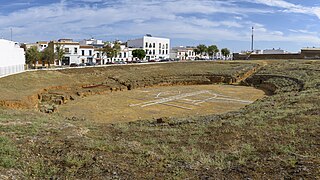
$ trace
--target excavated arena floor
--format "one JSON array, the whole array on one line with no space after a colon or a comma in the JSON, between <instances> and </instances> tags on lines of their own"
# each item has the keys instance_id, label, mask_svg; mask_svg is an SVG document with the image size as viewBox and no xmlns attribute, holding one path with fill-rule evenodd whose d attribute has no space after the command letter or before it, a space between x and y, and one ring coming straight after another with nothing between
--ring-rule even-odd
<instances>
[{"instance_id":1,"label":"excavated arena floor","mask_svg":"<svg viewBox=\"0 0 320 180\"><path fill-rule=\"evenodd\" d=\"M60 107L58 113L69 118L89 119L93 121L110 123L119 122L125 122L145 119L165 117L182 117L198 115L218 114L227 112L237 110L266 95L263 91L250 87L226 85L195 85L191 86L179 86L157 87L138 89L127 91L114 92L106 95L99 95L91 96L75 101L66 104Z\"/></svg>"}]
</instances>

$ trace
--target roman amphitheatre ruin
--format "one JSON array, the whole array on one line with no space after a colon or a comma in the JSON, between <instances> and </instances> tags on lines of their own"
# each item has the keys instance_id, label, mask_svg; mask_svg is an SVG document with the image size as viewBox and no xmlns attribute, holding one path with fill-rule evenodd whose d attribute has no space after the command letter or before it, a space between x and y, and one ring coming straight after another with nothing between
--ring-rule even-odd
<instances>
[{"instance_id":1,"label":"roman amphitheatre ruin","mask_svg":"<svg viewBox=\"0 0 320 180\"><path fill-rule=\"evenodd\" d=\"M264 60L255 61L180 62L65 69L64 70L27 72L0 79L0 179L320 179L320 112L320 60Z\"/></svg>"},{"instance_id":2,"label":"roman amphitheatre ruin","mask_svg":"<svg viewBox=\"0 0 320 180\"><path fill-rule=\"evenodd\" d=\"M182 117L200 115L219 114L239 109L263 97L265 93L261 90L251 87L239 86L239 82L244 78L250 75L257 70L256 64L218 63L182 63L172 64L153 65L144 65L121 66L93 68L77 68L65 70L54 71L30 72L5 79L12 80L15 85L22 86L14 88L16 92L12 92L2 93L1 105L15 108L20 108L35 109L45 113L57 113L67 118L86 119L102 122L123 122L153 118L170 117ZM1 89L8 91L7 86Z\"/></svg>"}]
</instances>

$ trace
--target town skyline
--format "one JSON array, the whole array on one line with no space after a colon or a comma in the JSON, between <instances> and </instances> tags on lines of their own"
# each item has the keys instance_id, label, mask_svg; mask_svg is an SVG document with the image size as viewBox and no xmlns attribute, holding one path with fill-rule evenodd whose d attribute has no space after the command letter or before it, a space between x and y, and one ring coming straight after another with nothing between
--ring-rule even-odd
<instances>
[{"instance_id":1,"label":"town skyline","mask_svg":"<svg viewBox=\"0 0 320 180\"><path fill-rule=\"evenodd\" d=\"M320 4L315 2L302 2L295 0L270 0L266 1L258 0L249 1L245 0L234 1L230 0L198 1L193 0L187 1L174 0L152 1L114 0L110 1L100 0L82 0L58 1L48 0L42 1L32 0L28 1L15 0L8 2L1 1L0 28L1 36L6 39L11 39L11 28L13 32L13 40L20 42L30 42L56 40L62 38L71 38L75 40L87 39L92 37L108 41L117 39L124 41L138 38L148 33L156 36L169 38L173 41L171 47L178 46L195 46L199 44L215 44L220 48L226 47L235 52L251 49L251 27L254 27L255 40L254 45L255 49L265 49L280 48L292 52L297 52L303 47L318 47L320 41L319 34L316 30L320 27L317 23L320 17Z\"/></svg>"}]
</instances>

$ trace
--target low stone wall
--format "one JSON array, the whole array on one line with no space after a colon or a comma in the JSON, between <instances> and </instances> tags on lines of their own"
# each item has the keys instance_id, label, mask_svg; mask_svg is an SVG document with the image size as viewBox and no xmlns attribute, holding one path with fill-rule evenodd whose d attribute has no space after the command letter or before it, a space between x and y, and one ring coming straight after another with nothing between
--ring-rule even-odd
<instances>
[{"instance_id":1,"label":"low stone wall","mask_svg":"<svg viewBox=\"0 0 320 180\"><path fill-rule=\"evenodd\" d=\"M254 54L248 55L236 53L233 54L233 59L236 60L268 60L272 59L274 60L291 59L304 59L302 55L300 53L294 54Z\"/></svg>"}]
</instances>

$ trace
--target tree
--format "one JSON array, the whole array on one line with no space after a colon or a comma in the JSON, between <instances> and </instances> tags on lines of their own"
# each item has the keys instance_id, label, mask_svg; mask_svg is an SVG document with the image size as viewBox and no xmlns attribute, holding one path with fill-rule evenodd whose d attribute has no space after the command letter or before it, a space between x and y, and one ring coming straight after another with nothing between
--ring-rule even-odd
<instances>
[{"instance_id":1,"label":"tree","mask_svg":"<svg viewBox=\"0 0 320 180\"><path fill-rule=\"evenodd\" d=\"M113 49L109 43L108 45L104 46L102 50L104 55L108 57L106 58L108 58L112 59L114 55L113 54Z\"/></svg>"},{"instance_id":2,"label":"tree","mask_svg":"<svg viewBox=\"0 0 320 180\"><path fill-rule=\"evenodd\" d=\"M54 63L55 58L55 54L53 50L53 47L52 49L49 45L49 47L45 48L42 53L42 58L44 62L47 62L49 68L51 67L49 66L53 63Z\"/></svg>"},{"instance_id":3,"label":"tree","mask_svg":"<svg viewBox=\"0 0 320 180\"><path fill-rule=\"evenodd\" d=\"M208 47L207 50L209 56L213 59L213 56L215 56L217 52L218 54L219 50L217 46L216 45L212 45Z\"/></svg>"},{"instance_id":4,"label":"tree","mask_svg":"<svg viewBox=\"0 0 320 180\"><path fill-rule=\"evenodd\" d=\"M118 57L117 56L121 51L121 46L119 42L115 42L113 48L114 53L114 57Z\"/></svg>"},{"instance_id":5,"label":"tree","mask_svg":"<svg viewBox=\"0 0 320 180\"><path fill-rule=\"evenodd\" d=\"M55 54L55 59L59 60L57 61L62 61L63 57L64 57L65 53L63 46L59 45L57 45L55 49L56 50L54 54Z\"/></svg>"},{"instance_id":6,"label":"tree","mask_svg":"<svg viewBox=\"0 0 320 180\"><path fill-rule=\"evenodd\" d=\"M220 50L222 51L221 52L225 59L230 53L229 49L225 48L224 48Z\"/></svg>"},{"instance_id":7,"label":"tree","mask_svg":"<svg viewBox=\"0 0 320 180\"><path fill-rule=\"evenodd\" d=\"M144 59L146 55L146 52L142 49L136 49L132 51L132 56L135 57L136 57L140 60Z\"/></svg>"},{"instance_id":8,"label":"tree","mask_svg":"<svg viewBox=\"0 0 320 180\"><path fill-rule=\"evenodd\" d=\"M120 52L121 51L121 47L120 43L116 42L115 41L113 46L110 45L112 44L109 44L105 45L103 49L103 53L109 58L111 58L111 62L113 58L117 57L117 56Z\"/></svg>"},{"instance_id":9,"label":"tree","mask_svg":"<svg viewBox=\"0 0 320 180\"><path fill-rule=\"evenodd\" d=\"M200 53L198 49L196 48L192 51L194 51L196 55L199 55Z\"/></svg>"},{"instance_id":10,"label":"tree","mask_svg":"<svg viewBox=\"0 0 320 180\"><path fill-rule=\"evenodd\" d=\"M184 57L185 55L185 60L188 60L188 52L185 52Z\"/></svg>"},{"instance_id":11,"label":"tree","mask_svg":"<svg viewBox=\"0 0 320 180\"><path fill-rule=\"evenodd\" d=\"M194 51L197 53L198 51L198 55L199 53L202 58L202 54L203 56L205 52L206 54L207 50L207 46L203 44L201 44L197 46L196 49L198 50Z\"/></svg>"},{"instance_id":12,"label":"tree","mask_svg":"<svg viewBox=\"0 0 320 180\"><path fill-rule=\"evenodd\" d=\"M26 64L30 65L28 66L30 67L33 63L34 65L34 69L36 66L37 61L39 61L41 57L41 53L39 52L37 47L35 46L33 46L27 50L26 53Z\"/></svg>"}]
</instances>

